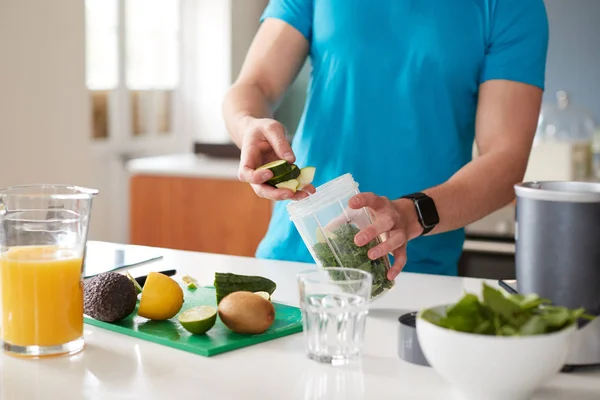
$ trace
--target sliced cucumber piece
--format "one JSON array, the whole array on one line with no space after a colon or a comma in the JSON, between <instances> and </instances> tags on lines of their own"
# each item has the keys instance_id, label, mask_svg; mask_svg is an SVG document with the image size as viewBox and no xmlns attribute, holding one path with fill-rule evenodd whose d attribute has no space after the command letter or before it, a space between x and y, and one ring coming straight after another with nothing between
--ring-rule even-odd
<instances>
[{"instance_id":1,"label":"sliced cucumber piece","mask_svg":"<svg viewBox=\"0 0 600 400\"><path fill-rule=\"evenodd\" d=\"M300 173L298 177L296 179L298 180L299 184L298 190L302 190L307 186L312 183L313 180L315 175L316 169L315 167L306 167L301 169L300 168Z\"/></svg>"},{"instance_id":2,"label":"sliced cucumber piece","mask_svg":"<svg viewBox=\"0 0 600 400\"><path fill-rule=\"evenodd\" d=\"M293 179L297 179L300 174L300 170L296 165L292 165L292 169L287 173L283 175L279 176L276 176L270 179L267 183L273 186L275 186L280 183L286 181Z\"/></svg>"},{"instance_id":3,"label":"sliced cucumber piece","mask_svg":"<svg viewBox=\"0 0 600 400\"><path fill-rule=\"evenodd\" d=\"M273 173L273 177L278 177L290 172L292 169L292 165L285 160L276 160L261 166L257 168L257 170L268 169Z\"/></svg>"},{"instance_id":4,"label":"sliced cucumber piece","mask_svg":"<svg viewBox=\"0 0 600 400\"><path fill-rule=\"evenodd\" d=\"M266 300L270 301L271 300L270 295L268 292L264 291L258 291L253 293L256 294L265 299Z\"/></svg>"},{"instance_id":5,"label":"sliced cucumber piece","mask_svg":"<svg viewBox=\"0 0 600 400\"><path fill-rule=\"evenodd\" d=\"M324 236L323 231L322 232L321 228L317 227L316 230L316 239L318 243L326 243L326 235L330 240L334 240L338 238L337 237L334 233L328 231L324 231L327 233Z\"/></svg>"},{"instance_id":6,"label":"sliced cucumber piece","mask_svg":"<svg viewBox=\"0 0 600 400\"><path fill-rule=\"evenodd\" d=\"M197 289L198 286L197 285L198 283L196 279L187 275L186 275L182 277L182 281L186 286L188 289L192 290Z\"/></svg>"},{"instance_id":7,"label":"sliced cucumber piece","mask_svg":"<svg viewBox=\"0 0 600 400\"><path fill-rule=\"evenodd\" d=\"M130 273L131 272L127 271L125 273L127 277L127 278L131 280L134 286L136 293L139 294L142 292L142 288L141 286Z\"/></svg>"},{"instance_id":8,"label":"sliced cucumber piece","mask_svg":"<svg viewBox=\"0 0 600 400\"><path fill-rule=\"evenodd\" d=\"M282 189L287 189L291 190L295 193L297 190L299 182L295 179L292 179L276 184L276 187Z\"/></svg>"}]
</instances>

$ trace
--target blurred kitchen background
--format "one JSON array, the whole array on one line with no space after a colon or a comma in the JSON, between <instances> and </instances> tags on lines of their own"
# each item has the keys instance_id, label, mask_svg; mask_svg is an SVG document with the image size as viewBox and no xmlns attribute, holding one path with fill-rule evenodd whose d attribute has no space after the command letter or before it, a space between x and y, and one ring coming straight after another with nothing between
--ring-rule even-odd
<instances>
[{"instance_id":1,"label":"blurred kitchen background","mask_svg":"<svg viewBox=\"0 0 600 400\"><path fill-rule=\"evenodd\" d=\"M28 183L68 183L94 187L101 191L94 204L90 239L250 256L267 228L272 203L256 197L247 185L237 181L237 150L230 142L221 118L221 98L238 73L267 0L0 0L0 135L0 186ZM600 0L545 0L551 27L546 88L538 133L525 180L592 180L600 178ZM510 205L466 228L468 237L460 267L461 275L494 278L514 277L514 205ZM308 62L275 115L288 127L291 139L301 114L311 71Z\"/></svg>"}]
</instances>

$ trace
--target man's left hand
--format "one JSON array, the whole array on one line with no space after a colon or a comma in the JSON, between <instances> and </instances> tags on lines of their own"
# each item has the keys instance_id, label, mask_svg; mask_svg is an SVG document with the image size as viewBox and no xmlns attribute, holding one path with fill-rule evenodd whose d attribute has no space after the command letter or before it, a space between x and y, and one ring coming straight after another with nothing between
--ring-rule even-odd
<instances>
[{"instance_id":1,"label":"man's left hand","mask_svg":"<svg viewBox=\"0 0 600 400\"><path fill-rule=\"evenodd\" d=\"M414 206L410 200L403 199L392 201L385 197L376 195L372 193L362 193L352 197L349 201L349 207L353 209L368 208L374 220L372 224L362 229L355 237L355 245L364 246L378 237L383 239L382 243L370 249L368 255L370 259L374 260L391 253L394 258L394 263L388 273L388 279L392 280L396 278L403 268L406 262L406 245L408 241L419 235L422 229L418 222Z\"/></svg>"}]
</instances>

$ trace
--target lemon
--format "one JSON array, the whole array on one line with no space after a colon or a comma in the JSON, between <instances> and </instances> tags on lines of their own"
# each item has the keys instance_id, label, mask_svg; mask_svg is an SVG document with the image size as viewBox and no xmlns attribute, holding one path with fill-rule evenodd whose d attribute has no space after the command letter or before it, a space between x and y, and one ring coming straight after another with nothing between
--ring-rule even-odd
<instances>
[{"instance_id":1,"label":"lemon","mask_svg":"<svg viewBox=\"0 0 600 400\"><path fill-rule=\"evenodd\" d=\"M217 312L217 308L210 306L196 306L181 313L178 318L181 325L192 334L204 334L214 326L216 322Z\"/></svg>"},{"instance_id":2,"label":"lemon","mask_svg":"<svg viewBox=\"0 0 600 400\"><path fill-rule=\"evenodd\" d=\"M262 297L266 300L269 300L270 302L270 296L268 292L264 291L253 292L256 294Z\"/></svg>"},{"instance_id":3,"label":"lemon","mask_svg":"<svg viewBox=\"0 0 600 400\"><path fill-rule=\"evenodd\" d=\"M163 274L155 272L150 272L143 287L138 313L139 316L153 320L165 320L174 317L181 309L184 301L183 296L183 291L179 284L169 277Z\"/></svg>"}]
</instances>

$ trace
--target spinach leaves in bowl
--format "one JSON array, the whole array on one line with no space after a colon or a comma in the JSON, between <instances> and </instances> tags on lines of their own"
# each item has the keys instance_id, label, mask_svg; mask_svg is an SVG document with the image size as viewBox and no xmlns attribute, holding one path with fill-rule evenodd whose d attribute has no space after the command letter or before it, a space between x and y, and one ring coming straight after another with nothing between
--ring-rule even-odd
<instances>
[{"instance_id":1,"label":"spinach leaves in bowl","mask_svg":"<svg viewBox=\"0 0 600 400\"><path fill-rule=\"evenodd\" d=\"M535 294L509 294L483 283L483 287L481 299L474 294L468 293L463 296L461 300L446 309L445 316L432 309L421 310L420 317L425 320L440 327L462 332L496 336L524 336L551 333L562 330L577 322L580 318L591 319L595 317L585 313L584 308L570 309L566 307L552 305L550 301Z\"/></svg>"}]
</instances>

